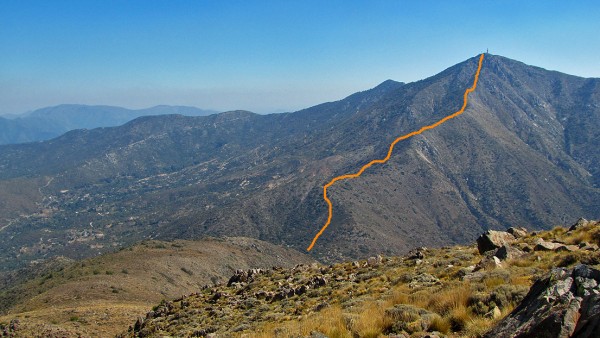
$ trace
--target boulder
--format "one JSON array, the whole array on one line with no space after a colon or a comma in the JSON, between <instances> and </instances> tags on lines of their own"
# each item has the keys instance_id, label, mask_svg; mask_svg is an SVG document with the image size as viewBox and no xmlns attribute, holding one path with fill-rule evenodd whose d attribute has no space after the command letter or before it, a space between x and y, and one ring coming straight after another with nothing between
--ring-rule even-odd
<instances>
[{"instance_id":1,"label":"boulder","mask_svg":"<svg viewBox=\"0 0 600 338\"><path fill-rule=\"evenodd\" d=\"M236 270L234 274L229 280L227 284L228 287L232 287L231 286L236 284L243 285L250 282L258 275L265 273L265 270L261 269L251 269L247 271L238 269L239 270ZM300 266L296 266L295 268L296 268Z\"/></svg>"},{"instance_id":2,"label":"boulder","mask_svg":"<svg viewBox=\"0 0 600 338\"><path fill-rule=\"evenodd\" d=\"M579 247L575 245L561 245L554 250L558 252L562 251L566 251L571 252L580 250L579 249Z\"/></svg>"},{"instance_id":3,"label":"boulder","mask_svg":"<svg viewBox=\"0 0 600 338\"><path fill-rule=\"evenodd\" d=\"M316 331L312 331L310 335L310 338L327 338L329 337L324 334L320 332Z\"/></svg>"},{"instance_id":4,"label":"boulder","mask_svg":"<svg viewBox=\"0 0 600 338\"><path fill-rule=\"evenodd\" d=\"M9 329L13 331L18 331L20 327L20 323L19 319L12 319L9 324Z\"/></svg>"},{"instance_id":5,"label":"boulder","mask_svg":"<svg viewBox=\"0 0 600 338\"><path fill-rule=\"evenodd\" d=\"M488 230L477 239L477 244L480 255L489 251L496 250L502 246L508 244L513 243L516 239L513 235L507 232L501 231Z\"/></svg>"},{"instance_id":6,"label":"boulder","mask_svg":"<svg viewBox=\"0 0 600 338\"><path fill-rule=\"evenodd\" d=\"M598 251L599 249L598 245L595 244L591 244L587 242L583 242L579 244L579 248L582 250L589 251Z\"/></svg>"},{"instance_id":7,"label":"boulder","mask_svg":"<svg viewBox=\"0 0 600 338\"><path fill-rule=\"evenodd\" d=\"M421 260L425 258L425 252L428 250L424 247L420 247L410 251L408 254L408 258L411 259L415 260L419 259Z\"/></svg>"},{"instance_id":8,"label":"boulder","mask_svg":"<svg viewBox=\"0 0 600 338\"><path fill-rule=\"evenodd\" d=\"M367 260L367 265L373 267L380 265L376 257L369 257Z\"/></svg>"},{"instance_id":9,"label":"boulder","mask_svg":"<svg viewBox=\"0 0 600 338\"><path fill-rule=\"evenodd\" d=\"M528 253L533 251L533 248L529 245L526 243L519 243L518 248L525 253Z\"/></svg>"},{"instance_id":10,"label":"boulder","mask_svg":"<svg viewBox=\"0 0 600 338\"><path fill-rule=\"evenodd\" d=\"M584 218L579 218L577 222L570 227L568 231L573 231L583 227L589 224L589 221Z\"/></svg>"},{"instance_id":11,"label":"boulder","mask_svg":"<svg viewBox=\"0 0 600 338\"><path fill-rule=\"evenodd\" d=\"M544 278L535 282L524 299L510 314L484 335L484 337L546 337L550 338L567 337L578 337L585 338L597 337L600 330L600 271L585 265L580 264L571 270L563 268L555 268Z\"/></svg>"},{"instance_id":12,"label":"boulder","mask_svg":"<svg viewBox=\"0 0 600 338\"><path fill-rule=\"evenodd\" d=\"M564 245L565 244L550 242L546 241L542 239L539 239L534 247L534 251L553 251Z\"/></svg>"},{"instance_id":13,"label":"boulder","mask_svg":"<svg viewBox=\"0 0 600 338\"><path fill-rule=\"evenodd\" d=\"M485 314L485 317L493 319L497 319L501 318L502 314L500 308L499 310L498 306L494 306L492 310Z\"/></svg>"},{"instance_id":14,"label":"boulder","mask_svg":"<svg viewBox=\"0 0 600 338\"><path fill-rule=\"evenodd\" d=\"M507 232L514 236L516 238L522 238L527 236L528 234L527 229L526 229L522 227L512 227L508 229Z\"/></svg>"},{"instance_id":15,"label":"boulder","mask_svg":"<svg viewBox=\"0 0 600 338\"><path fill-rule=\"evenodd\" d=\"M500 259L501 260L505 260L514 259L522 256L526 253L512 246L508 245L504 245L497 249L494 255L496 257Z\"/></svg>"},{"instance_id":16,"label":"boulder","mask_svg":"<svg viewBox=\"0 0 600 338\"><path fill-rule=\"evenodd\" d=\"M497 268L501 268L503 267L501 261L498 257L491 255L487 255L482 258L482 259L476 266L474 271L485 270L492 270Z\"/></svg>"},{"instance_id":17,"label":"boulder","mask_svg":"<svg viewBox=\"0 0 600 338\"><path fill-rule=\"evenodd\" d=\"M248 272L247 272L243 270L236 270L234 274L229 280L227 284L228 287L230 287L235 283L245 283L247 282L249 277Z\"/></svg>"}]
</instances>

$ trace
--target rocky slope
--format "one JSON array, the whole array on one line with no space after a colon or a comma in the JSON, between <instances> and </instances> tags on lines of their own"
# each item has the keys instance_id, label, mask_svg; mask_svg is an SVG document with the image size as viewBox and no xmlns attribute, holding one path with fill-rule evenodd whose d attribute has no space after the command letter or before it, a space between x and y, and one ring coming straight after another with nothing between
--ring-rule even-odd
<instances>
[{"instance_id":1,"label":"rocky slope","mask_svg":"<svg viewBox=\"0 0 600 338\"><path fill-rule=\"evenodd\" d=\"M166 336L189 337L353 337L444 337L514 337L542 336L547 337L592 337L599 324L600 264L600 222L582 220L572 229L558 227L548 232L530 233L515 227L508 232L489 232L481 236L477 245L433 249L419 248L404 257L372 257L366 260L329 265L299 265L291 269L275 269L238 271L226 284L204 288L191 295L162 303L136 321L123 336L132 337L159 337Z\"/></svg>"},{"instance_id":2,"label":"rocky slope","mask_svg":"<svg viewBox=\"0 0 600 338\"><path fill-rule=\"evenodd\" d=\"M464 91L472 82L478 58L471 58L428 79L408 84L387 81L375 88L338 101L287 114L261 115L240 111L202 117L169 116L141 118L120 127L71 132L49 142L0 147L0 188L0 244L0 268L6 270L25 265L32 260L60 255L76 259L130 245L144 239L167 239L230 235L252 237L304 250L327 218L327 207L322 198L322 185L337 175L353 172L371 159L384 157L390 142L397 136L415 130L459 109ZM486 55L477 89L471 96L465 114L437 128L398 144L390 162L367 171L360 179L342 182L329 189L335 208L332 224L312 252L321 260L332 261L378 254L400 254L417 245L436 246L470 242L488 228L504 229L516 224L532 229L545 227L584 215L589 218L600 218L599 158L600 94L599 79L587 79L549 71L495 55Z\"/></svg>"},{"instance_id":3,"label":"rocky slope","mask_svg":"<svg viewBox=\"0 0 600 338\"><path fill-rule=\"evenodd\" d=\"M547 277L536 282L521 303L512 313L484 336L489 338L496 337L596 337L600 331L600 289L598 285L600 281L600 270L581 264L572 269L558 268L551 271Z\"/></svg>"},{"instance_id":4,"label":"rocky slope","mask_svg":"<svg viewBox=\"0 0 600 338\"><path fill-rule=\"evenodd\" d=\"M290 267L300 263L307 264L315 262L304 254L254 239L236 237L221 239L206 239L199 241L147 241L119 252L77 262L69 261L64 259L32 265L29 274L15 276L5 281L0 294L0 314L11 313L9 317L0 318L0 322L5 319L9 322L17 316L22 327L36 328L50 332L67 332L89 336L113 336L138 316L150 310L153 305L164 299L171 299L197 291L205 286L223 283L238 269L267 268L274 266Z\"/></svg>"}]
</instances>

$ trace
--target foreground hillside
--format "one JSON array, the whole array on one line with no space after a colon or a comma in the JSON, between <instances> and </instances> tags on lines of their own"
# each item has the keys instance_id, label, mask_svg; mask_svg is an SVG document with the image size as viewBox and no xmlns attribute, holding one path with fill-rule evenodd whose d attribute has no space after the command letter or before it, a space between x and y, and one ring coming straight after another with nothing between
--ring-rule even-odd
<instances>
[{"instance_id":1,"label":"foreground hillside","mask_svg":"<svg viewBox=\"0 0 600 338\"><path fill-rule=\"evenodd\" d=\"M19 318L21 326L38 331L90 336L111 336L123 330L132 320L145 313L155 304L164 299L171 299L195 292L205 286L223 283L238 269L267 268L274 266L292 266L296 264L314 262L310 258L298 252L253 239L243 238L228 238L224 239L207 239L200 241L186 241L180 240L171 242L147 241L119 252L77 262L65 260L43 269L38 264L32 269L39 272L38 276L24 276L13 279L9 285L5 285L0 293L0 309L5 314L9 312L10 316L3 317L0 321ZM20 333L26 337L30 334Z\"/></svg>"},{"instance_id":2,"label":"foreground hillside","mask_svg":"<svg viewBox=\"0 0 600 338\"><path fill-rule=\"evenodd\" d=\"M600 222L580 220L569 229L560 227L537 233L514 227L507 232L489 232L481 236L476 244L435 249L417 248L404 257L372 257L366 260L327 265L317 264L296 253L253 240L238 238L197 242L167 242L151 241L121 252L65 266L28 283L18 289L23 295L8 315L0 317L0 334L18 337L90 337L120 335L128 337L362 337L422 337L427 336L480 337L493 328L488 337L513 336L508 333L516 327L526 330L560 330L600 328L600 310L590 321L585 311L600 307L599 289L600 272L588 268L600 268ZM564 304L582 314L567 320L554 320L552 325L543 324L548 314L564 315ZM571 289L565 285L569 279L558 268L571 269L578 266ZM272 264L288 266L271 268ZM576 318L586 319L583 325Z\"/></svg>"},{"instance_id":3,"label":"foreground hillside","mask_svg":"<svg viewBox=\"0 0 600 338\"><path fill-rule=\"evenodd\" d=\"M502 321L525 297L534 281L543 280L554 267L570 268L582 263L600 268L600 222L581 221L569 230L559 227L547 232L531 233L514 227L508 232L492 232L482 235L476 245L434 249L418 248L405 257L373 257L366 260L329 265L299 265L291 269L278 269L239 271L224 285L202 288L192 295L161 303L133 325L125 335L129 337L199 336L212 337L356 337L420 337L429 336L480 337L495 325L512 320L524 325L520 329L536 336L554 337L557 332L591 324L600 329L600 309L594 310L597 318L589 323L584 311L600 306L600 299L587 297L599 292L600 271L580 269L577 282L581 290L558 289L559 296L572 292L568 305L582 316L557 320L551 325L544 316L559 316L562 310L560 298L544 303L530 303L537 291L530 292L529 303L520 305L515 311L527 306L529 312L514 319L512 315ZM594 301L576 308L575 298ZM548 289L545 297L554 297L554 291ZM505 330L503 336L514 336Z\"/></svg>"}]
</instances>

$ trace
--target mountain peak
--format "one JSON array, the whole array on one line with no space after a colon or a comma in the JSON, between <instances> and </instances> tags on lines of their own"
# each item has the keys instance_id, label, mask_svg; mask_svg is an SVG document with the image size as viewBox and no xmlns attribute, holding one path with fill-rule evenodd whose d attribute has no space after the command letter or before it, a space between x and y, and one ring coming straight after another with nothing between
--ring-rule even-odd
<instances>
[{"instance_id":1,"label":"mountain peak","mask_svg":"<svg viewBox=\"0 0 600 338\"><path fill-rule=\"evenodd\" d=\"M404 82L400 82L389 79L387 79L375 87L373 88L376 89L383 89L396 88L401 86L405 84Z\"/></svg>"}]
</instances>

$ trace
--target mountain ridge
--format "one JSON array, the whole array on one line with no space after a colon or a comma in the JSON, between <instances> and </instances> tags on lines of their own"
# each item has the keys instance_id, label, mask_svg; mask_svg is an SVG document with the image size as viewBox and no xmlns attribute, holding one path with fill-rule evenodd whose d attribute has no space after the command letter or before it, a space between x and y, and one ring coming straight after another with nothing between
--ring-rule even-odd
<instances>
[{"instance_id":1,"label":"mountain ridge","mask_svg":"<svg viewBox=\"0 0 600 338\"><path fill-rule=\"evenodd\" d=\"M73 231L92 230L103 236L91 240L105 250L148 238L169 239L227 235L246 236L303 249L324 222L327 207L322 200L322 185L337 175L355 171L368 159L381 157L395 137L435 121L461 107L463 90L470 86L478 58L474 57L421 81L408 84L387 81L373 89L293 113L265 115L237 112L200 117L166 116L137 119L121 127L73 132L44 143L0 147L0 184L9 185L24 181L32 195L40 192L30 205L2 209L12 242L0 241L0 246L24 250L18 257L2 256L5 266L44 255L67 254L74 249L67 239ZM335 210L332 225L314 251L317 258L332 261L377 253L398 254L420 245L437 246L469 241L486 229L522 225L533 228L559 223L564 219L581 217L598 218L599 189L593 185L598 179L594 138L600 118L598 79L587 79L551 72L491 54L485 58L479 84L464 114L443 126L398 144L388 165L371 168L362 178L343 183L331 190ZM51 231L54 237L46 239L47 252L35 253L39 245L26 241L38 231ZM35 217L18 216L32 211L39 210ZM77 246L84 253L90 254L89 248Z\"/></svg>"},{"instance_id":2,"label":"mountain ridge","mask_svg":"<svg viewBox=\"0 0 600 338\"><path fill-rule=\"evenodd\" d=\"M217 111L203 110L195 107L162 105L141 109L130 109L114 106L100 105L63 104L61 105L42 108L21 115L12 115L8 118L0 116L0 144L9 144L37 142L51 139L71 130L80 129L90 129L102 127L119 126L140 116L174 114L179 114L191 116L200 116L213 114Z\"/></svg>"}]
</instances>

